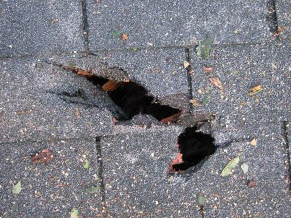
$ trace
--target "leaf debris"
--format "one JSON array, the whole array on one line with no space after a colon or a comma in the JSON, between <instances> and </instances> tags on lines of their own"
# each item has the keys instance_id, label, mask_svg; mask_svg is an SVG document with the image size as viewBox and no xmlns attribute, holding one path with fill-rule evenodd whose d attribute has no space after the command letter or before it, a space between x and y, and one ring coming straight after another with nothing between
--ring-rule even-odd
<instances>
[{"instance_id":1,"label":"leaf debris","mask_svg":"<svg viewBox=\"0 0 291 218\"><path fill-rule=\"evenodd\" d=\"M241 166L241 170L242 170L244 174L247 174L249 166L245 163L244 162Z\"/></svg>"},{"instance_id":2,"label":"leaf debris","mask_svg":"<svg viewBox=\"0 0 291 218\"><path fill-rule=\"evenodd\" d=\"M100 188L97 186L92 185L86 188L86 192L91 193L96 193L100 191Z\"/></svg>"},{"instance_id":3,"label":"leaf debris","mask_svg":"<svg viewBox=\"0 0 291 218\"><path fill-rule=\"evenodd\" d=\"M251 88L249 93L247 94L250 96L252 96L262 91L263 90L262 85L259 85L255 86Z\"/></svg>"},{"instance_id":4,"label":"leaf debris","mask_svg":"<svg viewBox=\"0 0 291 218\"><path fill-rule=\"evenodd\" d=\"M190 63L188 61L184 61L184 63L183 64L185 69L190 66Z\"/></svg>"},{"instance_id":5,"label":"leaf debris","mask_svg":"<svg viewBox=\"0 0 291 218\"><path fill-rule=\"evenodd\" d=\"M200 101L196 99L193 99L189 101L192 105L199 107L199 106L203 106L203 102Z\"/></svg>"},{"instance_id":6,"label":"leaf debris","mask_svg":"<svg viewBox=\"0 0 291 218\"><path fill-rule=\"evenodd\" d=\"M207 73L212 73L213 71L213 67L208 66L204 66L203 69L204 72Z\"/></svg>"},{"instance_id":7,"label":"leaf debris","mask_svg":"<svg viewBox=\"0 0 291 218\"><path fill-rule=\"evenodd\" d=\"M70 218L78 218L79 214L78 210L75 208L73 208L70 213Z\"/></svg>"},{"instance_id":8,"label":"leaf debris","mask_svg":"<svg viewBox=\"0 0 291 218\"><path fill-rule=\"evenodd\" d=\"M89 159L88 161L87 159L84 165L84 168L87 169L89 169L90 165Z\"/></svg>"},{"instance_id":9,"label":"leaf debris","mask_svg":"<svg viewBox=\"0 0 291 218\"><path fill-rule=\"evenodd\" d=\"M114 30L113 32L113 36L115 36L116 37L121 35L121 32L118 30Z\"/></svg>"},{"instance_id":10,"label":"leaf debris","mask_svg":"<svg viewBox=\"0 0 291 218\"><path fill-rule=\"evenodd\" d=\"M233 172L233 171L239 162L239 156L238 156L234 158L230 161L228 163L224 168L221 173L222 178L223 177L231 175Z\"/></svg>"},{"instance_id":11,"label":"leaf debris","mask_svg":"<svg viewBox=\"0 0 291 218\"><path fill-rule=\"evenodd\" d=\"M22 188L21 184L21 180L20 180L13 186L12 191L12 193L17 194L19 194L21 192Z\"/></svg>"},{"instance_id":12,"label":"leaf debris","mask_svg":"<svg viewBox=\"0 0 291 218\"><path fill-rule=\"evenodd\" d=\"M36 155L32 156L30 160L34 163L46 163L50 161L55 157L52 151L47 148L45 148L40 151L34 154Z\"/></svg>"},{"instance_id":13,"label":"leaf debris","mask_svg":"<svg viewBox=\"0 0 291 218\"><path fill-rule=\"evenodd\" d=\"M209 79L212 84L221 90L223 90L223 87L221 82L218 77L210 77Z\"/></svg>"},{"instance_id":14,"label":"leaf debris","mask_svg":"<svg viewBox=\"0 0 291 218\"><path fill-rule=\"evenodd\" d=\"M197 201L199 206L205 206L206 200L207 200L203 194L199 193L197 197Z\"/></svg>"},{"instance_id":15,"label":"leaf debris","mask_svg":"<svg viewBox=\"0 0 291 218\"><path fill-rule=\"evenodd\" d=\"M251 180L248 180L247 185L248 187L253 188L257 185L256 184L255 181Z\"/></svg>"},{"instance_id":16,"label":"leaf debris","mask_svg":"<svg viewBox=\"0 0 291 218\"><path fill-rule=\"evenodd\" d=\"M121 39L124 40L128 40L128 35L124 33L122 34L121 35Z\"/></svg>"},{"instance_id":17,"label":"leaf debris","mask_svg":"<svg viewBox=\"0 0 291 218\"><path fill-rule=\"evenodd\" d=\"M200 41L199 42L197 49L196 47L197 56L202 57L204 59L208 58L209 54L210 54L211 46L213 42L213 38L211 37L206 37L204 40Z\"/></svg>"},{"instance_id":18,"label":"leaf debris","mask_svg":"<svg viewBox=\"0 0 291 218\"><path fill-rule=\"evenodd\" d=\"M252 146L256 146L257 144L257 139L254 138L254 139L250 141L250 143Z\"/></svg>"}]
</instances>

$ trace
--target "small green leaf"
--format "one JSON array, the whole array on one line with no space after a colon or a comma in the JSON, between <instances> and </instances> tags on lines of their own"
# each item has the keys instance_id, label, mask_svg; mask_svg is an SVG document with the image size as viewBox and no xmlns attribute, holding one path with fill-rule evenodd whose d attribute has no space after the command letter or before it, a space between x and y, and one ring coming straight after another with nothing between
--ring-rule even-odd
<instances>
[{"instance_id":1,"label":"small green leaf","mask_svg":"<svg viewBox=\"0 0 291 218\"><path fill-rule=\"evenodd\" d=\"M207 94L202 101L203 106L204 105L208 104L211 98L209 94Z\"/></svg>"},{"instance_id":2,"label":"small green leaf","mask_svg":"<svg viewBox=\"0 0 291 218\"><path fill-rule=\"evenodd\" d=\"M79 213L77 209L75 208L73 208L70 213L70 218L78 218Z\"/></svg>"},{"instance_id":3,"label":"small green leaf","mask_svg":"<svg viewBox=\"0 0 291 218\"><path fill-rule=\"evenodd\" d=\"M203 196L205 195L202 195L200 192L197 197L197 201L199 206L205 206L206 200L207 199Z\"/></svg>"},{"instance_id":4,"label":"small green leaf","mask_svg":"<svg viewBox=\"0 0 291 218\"><path fill-rule=\"evenodd\" d=\"M138 51L138 48L134 47L130 49L134 52Z\"/></svg>"},{"instance_id":5,"label":"small green leaf","mask_svg":"<svg viewBox=\"0 0 291 218\"><path fill-rule=\"evenodd\" d=\"M197 49L196 47L197 56L204 58L202 59L207 59L208 55L209 56L211 48L211 46L213 42L213 38L211 37L205 37L207 38L201 41L200 40Z\"/></svg>"},{"instance_id":6,"label":"small green leaf","mask_svg":"<svg viewBox=\"0 0 291 218\"><path fill-rule=\"evenodd\" d=\"M114 30L113 32L113 36L116 37L121 35L121 32L117 30Z\"/></svg>"},{"instance_id":7,"label":"small green leaf","mask_svg":"<svg viewBox=\"0 0 291 218\"><path fill-rule=\"evenodd\" d=\"M239 162L239 157L236 157L234 158L230 161L228 163L224 168L221 173L222 178L223 177L231 175L233 172L233 170Z\"/></svg>"},{"instance_id":8,"label":"small green leaf","mask_svg":"<svg viewBox=\"0 0 291 218\"><path fill-rule=\"evenodd\" d=\"M96 193L100 191L98 190L100 190L98 186L92 186L94 185L90 186L86 188L86 192L91 193Z\"/></svg>"},{"instance_id":9,"label":"small green leaf","mask_svg":"<svg viewBox=\"0 0 291 218\"><path fill-rule=\"evenodd\" d=\"M244 174L247 174L249 166L245 163L244 162L241 166L241 170L242 170Z\"/></svg>"},{"instance_id":10,"label":"small green leaf","mask_svg":"<svg viewBox=\"0 0 291 218\"><path fill-rule=\"evenodd\" d=\"M89 159L88 161L87 159L84 165L84 168L87 169L89 169L90 165Z\"/></svg>"},{"instance_id":11,"label":"small green leaf","mask_svg":"<svg viewBox=\"0 0 291 218\"><path fill-rule=\"evenodd\" d=\"M14 194L19 194L20 193L22 189L21 184L21 180L20 180L13 186L12 191Z\"/></svg>"}]
</instances>

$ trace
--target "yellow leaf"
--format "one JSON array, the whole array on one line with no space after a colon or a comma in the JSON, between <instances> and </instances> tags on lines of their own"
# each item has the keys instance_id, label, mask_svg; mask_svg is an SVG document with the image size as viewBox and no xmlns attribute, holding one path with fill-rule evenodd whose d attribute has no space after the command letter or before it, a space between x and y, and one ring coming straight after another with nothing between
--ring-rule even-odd
<instances>
[{"instance_id":1,"label":"yellow leaf","mask_svg":"<svg viewBox=\"0 0 291 218\"><path fill-rule=\"evenodd\" d=\"M252 96L262 91L263 90L262 85L259 85L255 86L251 88L249 93L247 94L250 96Z\"/></svg>"},{"instance_id":2,"label":"yellow leaf","mask_svg":"<svg viewBox=\"0 0 291 218\"><path fill-rule=\"evenodd\" d=\"M257 139L252 139L254 140L250 141L250 144L254 146L258 145L257 144Z\"/></svg>"},{"instance_id":3,"label":"yellow leaf","mask_svg":"<svg viewBox=\"0 0 291 218\"><path fill-rule=\"evenodd\" d=\"M221 90L223 90L223 87L221 82L218 77L210 77L209 79L212 84Z\"/></svg>"},{"instance_id":4,"label":"yellow leaf","mask_svg":"<svg viewBox=\"0 0 291 218\"><path fill-rule=\"evenodd\" d=\"M232 174L234 169L237 165L238 164L240 159L239 160L239 156L232 159L232 160L228 162L228 163L222 171L221 174L222 177L228 176Z\"/></svg>"}]
</instances>

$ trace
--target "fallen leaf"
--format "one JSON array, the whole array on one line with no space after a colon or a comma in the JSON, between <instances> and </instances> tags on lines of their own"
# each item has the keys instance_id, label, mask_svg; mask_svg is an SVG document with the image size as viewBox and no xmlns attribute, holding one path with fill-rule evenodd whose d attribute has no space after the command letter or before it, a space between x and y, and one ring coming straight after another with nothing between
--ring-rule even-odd
<instances>
[{"instance_id":1,"label":"fallen leaf","mask_svg":"<svg viewBox=\"0 0 291 218\"><path fill-rule=\"evenodd\" d=\"M243 107L248 105L248 103L244 101L244 102L241 103L242 108Z\"/></svg>"},{"instance_id":2,"label":"fallen leaf","mask_svg":"<svg viewBox=\"0 0 291 218\"><path fill-rule=\"evenodd\" d=\"M200 193L199 193L197 197L197 201L199 206L205 206L206 200L205 196Z\"/></svg>"},{"instance_id":3,"label":"fallen leaf","mask_svg":"<svg viewBox=\"0 0 291 218\"><path fill-rule=\"evenodd\" d=\"M12 191L14 194L19 194L21 192L22 188L21 184L21 180L20 180L13 186Z\"/></svg>"},{"instance_id":4,"label":"fallen leaf","mask_svg":"<svg viewBox=\"0 0 291 218\"><path fill-rule=\"evenodd\" d=\"M96 193L100 191L100 188L97 186L92 186L94 185L90 186L86 188L86 192L91 193Z\"/></svg>"},{"instance_id":5,"label":"fallen leaf","mask_svg":"<svg viewBox=\"0 0 291 218\"><path fill-rule=\"evenodd\" d=\"M211 48L211 46L213 42L213 41L212 37L205 37L207 38L201 41L199 41L199 43L196 49L197 55L198 56L203 58L204 59L205 59L209 56Z\"/></svg>"},{"instance_id":6,"label":"fallen leaf","mask_svg":"<svg viewBox=\"0 0 291 218\"><path fill-rule=\"evenodd\" d=\"M75 113L74 113L76 117L80 117L81 116L81 112L80 112L79 108L75 108Z\"/></svg>"},{"instance_id":7,"label":"fallen leaf","mask_svg":"<svg viewBox=\"0 0 291 218\"><path fill-rule=\"evenodd\" d=\"M258 145L257 144L257 139L254 138L254 139L250 141L250 144L254 146Z\"/></svg>"},{"instance_id":8,"label":"fallen leaf","mask_svg":"<svg viewBox=\"0 0 291 218\"><path fill-rule=\"evenodd\" d=\"M130 49L134 52L138 51L138 48L136 47L134 47Z\"/></svg>"},{"instance_id":9,"label":"fallen leaf","mask_svg":"<svg viewBox=\"0 0 291 218\"><path fill-rule=\"evenodd\" d=\"M236 167L239 162L239 156L232 159L232 160L228 162L228 163L224 168L221 173L222 178L223 177L231 175L233 173L233 169Z\"/></svg>"},{"instance_id":10,"label":"fallen leaf","mask_svg":"<svg viewBox=\"0 0 291 218\"><path fill-rule=\"evenodd\" d=\"M218 77L210 77L209 79L212 84L221 90L223 90L223 87L221 82Z\"/></svg>"},{"instance_id":11,"label":"fallen leaf","mask_svg":"<svg viewBox=\"0 0 291 218\"><path fill-rule=\"evenodd\" d=\"M190 99L190 103L193 105L198 107L199 106L203 106L203 102L200 101L196 99L192 99L191 101Z\"/></svg>"},{"instance_id":12,"label":"fallen leaf","mask_svg":"<svg viewBox=\"0 0 291 218\"><path fill-rule=\"evenodd\" d=\"M278 28L274 35L275 35L275 37L279 36L283 31L282 27L280 26L278 26Z\"/></svg>"},{"instance_id":13,"label":"fallen leaf","mask_svg":"<svg viewBox=\"0 0 291 218\"><path fill-rule=\"evenodd\" d=\"M253 188L257 185L256 184L255 181L251 180L248 180L247 185L248 187Z\"/></svg>"},{"instance_id":14,"label":"fallen leaf","mask_svg":"<svg viewBox=\"0 0 291 218\"><path fill-rule=\"evenodd\" d=\"M77 74L83 76L92 77L92 73L90 71L86 71L81 69L78 69Z\"/></svg>"},{"instance_id":15,"label":"fallen leaf","mask_svg":"<svg viewBox=\"0 0 291 218\"><path fill-rule=\"evenodd\" d=\"M115 36L116 37L121 35L121 32L117 30L114 30L113 32L113 36Z\"/></svg>"},{"instance_id":16,"label":"fallen leaf","mask_svg":"<svg viewBox=\"0 0 291 218\"><path fill-rule=\"evenodd\" d=\"M70 218L78 218L79 214L78 210L75 208L73 208L70 213Z\"/></svg>"},{"instance_id":17,"label":"fallen leaf","mask_svg":"<svg viewBox=\"0 0 291 218\"><path fill-rule=\"evenodd\" d=\"M205 73L212 73L213 71L213 67L205 66L204 65L203 70Z\"/></svg>"},{"instance_id":18,"label":"fallen leaf","mask_svg":"<svg viewBox=\"0 0 291 218\"><path fill-rule=\"evenodd\" d=\"M241 166L241 170L242 170L244 174L247 174L249 166L245 163L244 162Z\"/></svg>"},{"instance_id":19,"label":"fallen leaf","mask_svg":"<svg viewBox=\"0 0 291 218\"><path fill-rule=\"evenodd\" d=\"M184 61L184 65L183 63L185 69L186 68L191 65L190 64L188 61Z\"/></svg>"},{"instance_id":20,"label":"fallen leaf","mask_svg":"<svg viewBox=\"0 0 291 218\"><path fill-rule=\"evenodd\" d=\"M60 20L56 19L50 19L50 23L54 24L58 22Z\"/></svg>"},{"instance_id":21,"label":"fallen leaf","mask_svg":"<svg viewBox=\"0 0 291 218\"><path fill-rule=\"evenodd\" d=\"M128 40L128 38L127 34L123 33L121 36L121 39L124 40Z\"/></svg>"},{"instance_id":22,"label":"fallen leaf","mask_svg":"<svg viewBox=\"0 0 291 218\"><path fill-rule=\"evenodd\" d=\"M209 102L211 98L209 94L207 94L204 98L202 102L204 106L205 105L209 103L207 102Z\"/></svg>"},{"instance_id":23,"label":"fallen leaf","mask_svg":"<svg viewBox=\"0 0 291 218\"><path fill-rule=\"evenodd\" d=\"M87 159L84 165L84 168L87 169L89 169L90 165L89 159L88 161Z\"/></svg>"},{"instance_id":24,"label":"fallen leaf","mask_svg":"<svg viewBox=\"0 0 291 218\"><path fill-rule=\"evenodd\" d=\"M30 160L34 163L45 163L51 161L54 157L54 155L52 151L46 148L43 149L35 154L36 155L32 156Z\"/></svg>"},{"instance_id":25,"label":"fallen leaf","mask_svg":"<svg viewBox=\"0 0 291 218\"><path fill-rule=\"evenodd\" d=\"M263 90L262 85L259 85L255 86L251 88L249 93L247 94L250 96L252 96L262 91Z\"/></svg>"}]
</instances>

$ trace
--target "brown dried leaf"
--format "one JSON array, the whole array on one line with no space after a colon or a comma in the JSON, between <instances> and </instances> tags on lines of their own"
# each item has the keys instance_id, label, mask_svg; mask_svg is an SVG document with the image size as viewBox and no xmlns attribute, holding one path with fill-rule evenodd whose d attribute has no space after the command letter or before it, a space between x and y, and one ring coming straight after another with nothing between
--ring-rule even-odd
<instances>
[{"instance_id":1,"label":"brown dried leaf","mask_svg":"<svg viewBox=\"0 0 291 218\"><path fill-rule=\"evenodd\" d=\"M78 69L77 74L83 76L92 77L92 75L90 71L86 71L81 69Z\"/></svg>"},{"instance_id":2,"label":"brown dried leaf","mask_svg":"<svg viewBox=\"0 0 291 218\"><path fill-rule=\"evenodd\" d=\"M251 180L248 180L247 185L248 187L253 188L257 185L256 184L255 181Z\"/></svg>"},{"instance_id":3,"label":"brown dried leaf","mask_svg":"<svg viewBox=\"0 0 291 218\"><path fill-rule=\"evenodd\" d=\"M212 84L221 90L223 90L223 87L221 82L218 77L210 77L209 79Z\"/></svg>"},{"instance_id":4,"label":"brown dried leaf","mask_svg":"<svg viewBox=\"0 0 291 218\"><path fill-rule=\"evenodd\" d=\"M203 69L204 72L207 73L212 73L213 71L213 67L208 66L204 66Z\"/></svg>"},{"instance_id":5,"label":"brown dried leaf","mask_svg":"<svg viewBox=\"0 0 291 218\"><path fill-rule=\"evenodd\" d=\"M203 106L203 103L200 101L196 99L192 99L191 101L190 99L190 103L194 105L195 106L200 107L198 106Z\"/></svg>"},{"instance_id":6,"label":"brown dried leaf","mask_svg":"<svg viewBox=\"0 0 291 218\"><path fill-rule=\"evenodd\" d=\"M128 38L127 34L123 33L121 36L121 39L124 40L128 40Z\"/></svg>"},{"instance_id":7,"label":"brown dried leaf","mask_svg":"<svg viewBox=\"0 0 291 218\"><path fill-rule=\"evenodd\" d=\"M262 85L259 85L255 86L251 88L249 93L247 94L250 96L252 96L262 91L263 90Z\"/></svg>"},{"instance_id":8,"label":"brown dried leaf","mask_svg":"<svg viewBox=\"0 0 291 218\"><path fill-rule=\"evenodd\" d=\"M36 155L32 156L30 160L34 163L46 163L50 161L54 158L54 155L52 151L46 148L43 149L35 154Z\"/></svg>"}]
</instances>

